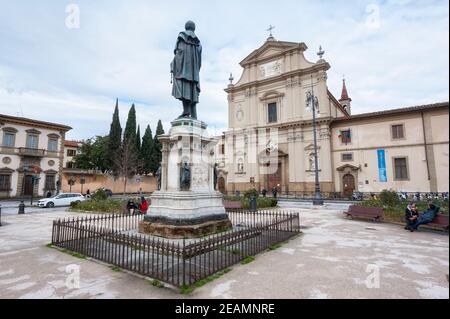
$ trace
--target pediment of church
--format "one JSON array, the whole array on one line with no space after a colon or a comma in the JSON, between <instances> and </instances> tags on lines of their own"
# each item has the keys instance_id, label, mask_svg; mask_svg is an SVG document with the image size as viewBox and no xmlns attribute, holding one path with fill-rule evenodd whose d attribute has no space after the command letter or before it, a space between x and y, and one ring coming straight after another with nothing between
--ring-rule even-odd
<instances>
[{"instance_id":1,"label":"pediment of church","mask_svg":"<svg viewBox=\"0 0 450 319\"><path fill-rule=\"evenodd\" d=\"M303 52L308 48L304 43L300 43L280 41L268 41L258 49L254 51L243 60L239 63L244 67L246 65L251 63L255 63L263 59L266 59L271 57L275 57L282 54L286 51L294 49L298 49Z\"/></svg>"}]
</instances>

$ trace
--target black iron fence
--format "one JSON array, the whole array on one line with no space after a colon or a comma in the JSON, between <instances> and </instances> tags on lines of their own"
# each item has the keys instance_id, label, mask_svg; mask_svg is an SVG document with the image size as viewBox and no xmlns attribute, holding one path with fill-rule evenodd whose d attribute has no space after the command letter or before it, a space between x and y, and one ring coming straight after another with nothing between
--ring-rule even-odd
<instances>
[{"instance_id":1,"label":"black iron fence","mask_svg":"<svg viewBox=\"0 0 450 319\"><path fill-rule=\"evenodd\" d=\"M255 212L241 211L227 212L233 224L233 229L229 231L194 240L170 240L144 235L137 233L138 224L143 219L143 215L116 215L81 217L77 218L57 220L53 221L52 245L75 252L142 275L168 283L178 287L191 285L196 282L212 275L261 252L300 233L300 223L298 214L284 211L261 211Z\"/></svg>"}]
</instances>

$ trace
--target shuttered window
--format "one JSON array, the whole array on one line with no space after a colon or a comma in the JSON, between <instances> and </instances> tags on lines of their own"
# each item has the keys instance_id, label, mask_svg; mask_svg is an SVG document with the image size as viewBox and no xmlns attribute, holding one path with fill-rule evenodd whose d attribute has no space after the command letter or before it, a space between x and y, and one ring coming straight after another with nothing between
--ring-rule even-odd
<instances>
[{"instance_id":1,"label":"shuttered window","mask_svg":"<svg viewBox=\"0 0 450 319\"><path fill-rule=\"evenodd\" d=\"M3 174L4 175L0 175L0 191L10 191L10 189L11 175L7 175Z\"/></svg>"},{"instance_id":2,"label":"shuttered window","mask_svg":"<svg viewBox=\"0 0 450 319\"><path fill-rule=\"evenodd\" d=\"M6 147L14 147L15 141L15 134L13 133L5 132L3 136L3 146Z\"/></svg>"},{"instance_id":3,"label":"shuttered window","mask_svg":"<svg viewBox=\"0 0 450 319\"><path fill-rule=\"evenodd\" d=\"M393 125L392 128L392 138L395 139L404 139L404 125L400 124L402 125Z\"/></svg>"},{"instance_id":4,"label":"shuttered window","mask_svg":"<svg viewBox=\"0 0 450 319\"><path fill-rule=\"evenodd\" d=\"M395 180L409 180L407 163L407 158L396 158L395 157L394 162Z\"/></svg>"}]
</instances>

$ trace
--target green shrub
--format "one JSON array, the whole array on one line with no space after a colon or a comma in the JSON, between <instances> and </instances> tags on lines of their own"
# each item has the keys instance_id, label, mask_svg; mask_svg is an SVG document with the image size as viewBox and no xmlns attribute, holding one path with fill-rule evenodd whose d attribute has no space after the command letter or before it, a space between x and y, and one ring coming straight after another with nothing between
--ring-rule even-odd
<instances>
[{"instance_id":1,"label":"green shrub","mask_svg":"<svg viewBox=\"0 0 450 319\"><path fill-rule=\"evenodd\" d=\"M244 198L247 199L248 199L253 196L253 197L257 198L259 197L259 193L258 190L254 189L251 189L244 192Z\"/></svg>"},{"instance_id":2,"label":"green shrub","mask_svg":"<svg viewBox=\"0 0 450 319\"><path fill-rule=\"evenodd\" d=\"M226 201L237 201L235 202L241 201L242 198L237 196L225 196L222 198Z\"/></svg>"},{"instance_id":3,"label":"green shrub","mask_svg":"<svg viewBox=\"0 0 450 319\"><path fill-rule=\"evenodd\" d=\"M276 207L278 203L277 199L271 198L266 198L260 197L258 198L257 199L257 208L260 209ZM249 199L244 199L246 198L242 199L242 208L244 209L248 209L250 208Z\"/></svg>"},{"instance_id":4,"label":"green shrub","mask_svg":"<svg viewBox=\"0 0 450 319\"><path fill-rule=\"evenodd\" d=\"M91 195L91 199L96 201L105 200L109 197L107 196L106 192L102 189L98 189Z\"/></svg>"},{"instance_id":5,"label":"green shrub","mask_svg":"<svg viewBox=\"0 0 450 319\"><path fill-rule=\"evenodd\" d=\"M381 202L383 206L390 207L392 207L398 205L400 202L398 195L395 191L385 190L384 190L380 193L379 197L380 201Z\"/></svg>"},{"instance_id":6,"label":"green shrub","mask_svg":"<svg viewBox=\"0 0 450 319\"><path fill-rule=\"evenodd\" d=\"M109 199L104 200L89 200L81 202L74 204L71 208L72 211L82 211L100 213L122 213L123 208L125 204L124 201Z\"/></svg>"}]
</instances>

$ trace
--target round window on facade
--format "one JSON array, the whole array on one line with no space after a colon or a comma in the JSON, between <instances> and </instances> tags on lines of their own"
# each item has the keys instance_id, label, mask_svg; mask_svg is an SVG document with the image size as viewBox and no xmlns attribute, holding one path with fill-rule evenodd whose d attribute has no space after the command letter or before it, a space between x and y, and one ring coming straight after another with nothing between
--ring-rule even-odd
<instances>
[{"instance_id":1,"label":"round window on facade","mask_svg":"<svg viewBox=\"0 0 450 319\"><path fill-rule=\"evenodd\" d=\"M48 163L49 166L51 167L55 165L55 161L51 160L49 160Z\"/></svg>"},{"instance_id":2,"label":"round window on facade","mask_svg":"<svg viewBox=\"0 0 450 319\"><path fill-rule=\"evenodd\" d=\"M4 157L2 160L3 163L6 164L10 164L12 160L11 159L10 157Z\"/></svg>"}]
</instances>

